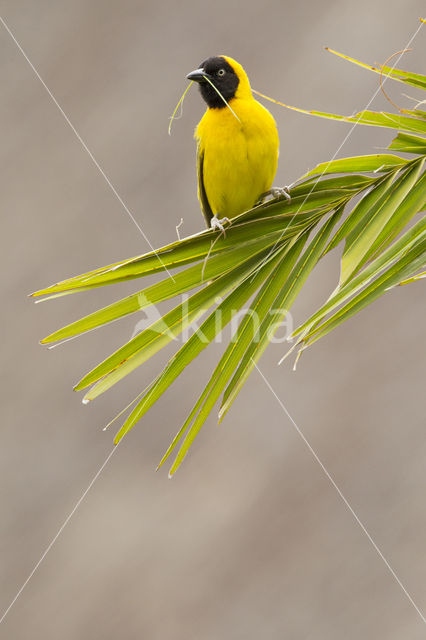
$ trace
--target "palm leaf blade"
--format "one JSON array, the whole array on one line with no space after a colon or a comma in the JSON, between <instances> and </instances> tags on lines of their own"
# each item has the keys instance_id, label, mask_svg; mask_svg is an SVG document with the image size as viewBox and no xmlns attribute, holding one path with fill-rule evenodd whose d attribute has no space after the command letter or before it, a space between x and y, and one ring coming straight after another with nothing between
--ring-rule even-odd
<instances>
[{"instance_id":1,"label":"palm leaf blade","mask_svg":"<svg viewBox=\"0 0 426 640\"><path fill-rule=\"evenodd\" d=\"M259 259L255 257L243 263L215 280L170 311L124 345L91 371L76 385L75 390L80 390L96 382L116 369L121 368L124 375L134 367L128 361L138 355L142 363L144 361L143 352L147 348L151 354L153 342L157 344L159 348L177 337L182 330L187 327L198 318L215 303L217 297L230 291L254 269ZM98 395L94 387L84 399L88 400ZM101 389L106 390L110 385L104 381ZM119 379L116 372L113 377L114 383Z\"/></svg>"},{"instance_id":2,"label":"palm leaf blade","mask_svg":"<svg viewBox=\"0 0 426 640\"><path fill-rule=\"evenodd\" d=\"M382 231L396 210L413 187L420 173L423 163L423 158L416 161L403 172L388 189L384 199L379 200L376 206L371 210L369 219L363 226L356 229L353 234L348 237L342 259L341 272L341 283L346 283L368 259L374 252L380 240Z\"/></svg>"},{"instance_id":3,"label":"palm leaf blade","mask_svg":"<svg viewBox=\"0 0 426 640\"><path fill-rule=\"evenodd\" d=\"M263 320L256 340L252 340L244 355L239 366L225 391L220 413L221 419L229 409L254 367L278 328L277 315L283 320L285 315L291 307L298 294L323 252L332 229L342 214L342 210L337 210L329 219L315 236L289 275L283 287L273 302L273 308L276 314L271 314Z\"/></svg>"},{"instance_id":4,"label":"palm leaf blade","mask_svg":"<svg viewBox=\"0 0 426 640\"><path fill-rule=\"evenodd\" d=\"M384 65L380 65L380 68L370 65L326 47L326 50L335 55L364 68L379 74L384 77L389 77L395 80L402 82L424 89L426 89L426 76L424 75L405 71Z\"/></svg>"},{"instance_id":5,"label":"palm leaf blade","mask_svg":"<svg viewBox=\"0 0 426 640\"><path fill-rule=\"evenodd\" d=\"M159 398L183 370L202 350L208 346L219 332L231 321L236 310L240 309L252 294L273 271L282 255L284 249L280 249L266 259L253 276L245 280L235 289L229 295L218 307L222 323L218 324L216 315L212 313L203 323L198 330L190 337L173 357L147 393L133 410L131 414L115 437L116 444L125 435Z\"/></svg>"},{"instance_id":6,"label":"palm leaf blade","mask_svg":"<svg viewBox=\"0 0 426 640\"><path fill-rule=\"evenodd\" d=\"M426 240L422 240L411 248L391 267L353 298L335 314L330 317L323 323L313 329L311 337L305 342L307 347L326 335L331 331L360 311L383 294L389 289L405 280L418 270L425 267L426 261Z\"/></svg>"},{"instance_id":7,"label":"palm leaf blade","mask_svg":"<svg viewBox=\"0 0 426 640\"><path fill-rule=\"evenodd\" d=\"M179 450L171 469L169 475L173 475L182 462L192 443L211 411L244 352L246 345L250 343L253 336L253 327L249 326L251 314L246 314L238 328L235 341L231 342L220 360L211 377L190 415L194 420ZM252 307L258 313L266 313L270 307L270 300L274 297L282 282L290 272L302 248L306 238L301 236L289 249L276 269L275 277L266 282L257 295ZM173 448L169 448L160 464L169 456ZM185 424L189 426L188 419Z\"/></svg>"},{"instance_id":8,"label":"palm leaf blade","mask_svg":"<svg viewBox=\"0 0 426 640\"><path fill-rule=\"evenodd\" d=\"M303 339L308 339L313 325L321 321L329 313L345 302L353 296L402 256L414 245L426 238L426 218L420 220L393 244L389 247L355 277L345 285L336 289L324 305L299 327L293 332L292 337L303 335Z\"/></svg>"},{"instance_id":9,"label":"palm leaf blade","mask_svg":"<svg viewBox=\"0 0 426 640\"><path fill-rule=\"evenodd\" d=\"M249 256L253 256L262 251L276 241L276 236L272 235L249 242L234 249L214 255L204 262L200 262L176 274L173 281L169 276L155 284L90 314L56 331L45 338L40 342L48 343L68 338L88 331L146 308L177 296L203 284L243 262Z\"/></svg>"}]
</instances>

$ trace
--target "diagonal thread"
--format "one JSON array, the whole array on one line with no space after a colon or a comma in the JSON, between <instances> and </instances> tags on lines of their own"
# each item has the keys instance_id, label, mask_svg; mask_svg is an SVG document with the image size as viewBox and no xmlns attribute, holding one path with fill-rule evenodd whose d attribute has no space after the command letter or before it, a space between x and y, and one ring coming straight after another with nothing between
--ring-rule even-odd
<instances>
[{"instance_id":1,"label":"diagonal thread","mask_svg":"<svg viewBox=\"0 0 426 640\"><path fill-rule=\"evenodd\" d=\"M364 525L323 463L288 411L284 404L258 366L253 360L254 365L266 385L272 393L287 416L308 449L340 497L351 514L370 542L373 547L388 569L391 574L406 596L424 623L426 624L426 619L421 611L380 549Z\"/></svg>"}]
</instances>

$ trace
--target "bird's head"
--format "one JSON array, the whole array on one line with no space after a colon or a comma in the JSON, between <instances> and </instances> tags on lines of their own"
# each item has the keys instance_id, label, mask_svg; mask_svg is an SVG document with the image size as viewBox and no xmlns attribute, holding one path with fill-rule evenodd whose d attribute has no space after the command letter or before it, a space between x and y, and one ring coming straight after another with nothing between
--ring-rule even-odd
<instances>
[{"instance_id":1,"label":"bird's head","mask_svg":"<svg viewBox=\"0 0 426 640\"><path fill-rule=\"evenodd\" d=\"M224 99L229 103L233 98L244 98L251 97L251 90L248 78L243 68L238 62L227 56L217 56L206 59L198 68L187 75L187 79L197 82L202 96L209 108L225 108L226 106Z\"/></svg>"}]
</instances>

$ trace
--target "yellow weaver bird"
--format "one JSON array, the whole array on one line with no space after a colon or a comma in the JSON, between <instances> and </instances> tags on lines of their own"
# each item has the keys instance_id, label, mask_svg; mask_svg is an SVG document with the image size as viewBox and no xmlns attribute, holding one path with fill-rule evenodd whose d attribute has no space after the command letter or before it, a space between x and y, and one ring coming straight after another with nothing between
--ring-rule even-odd
<instances>
[{"instance_id":1,"label":"yellow weaver bird","mask_svg":"<svg viewBox=\"0 0 426 640\"><path fill-rule=\"evenodd\" d=\"M287 188L271 188L276 173L279 150L279 138L275 120L266 108L253 97L247 74L239 63L227 56L208 57L198 68L187 75L187 79L197 82L202 96L208 107L196 129L198 194L202 210L208 226L224 231L223 224L239 214L251 208L268 195L289 197Z\"/></svg>"}]
</instances>

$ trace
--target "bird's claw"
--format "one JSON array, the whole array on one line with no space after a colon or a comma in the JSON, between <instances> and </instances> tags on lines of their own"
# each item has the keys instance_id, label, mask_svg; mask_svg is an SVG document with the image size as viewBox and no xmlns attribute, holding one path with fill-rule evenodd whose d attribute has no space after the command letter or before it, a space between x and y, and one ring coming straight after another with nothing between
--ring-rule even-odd
<instances>
[{"instance_id":1,"label":"bird's claw","mask_svg":"<svg viewBox=\"0 0 426 640\"><path fill-rule=\"evenodd\" d=\"M287 186L283 186L285 187L272 187L271 192L273 197L276 198L284 197L289 201L291 200L290 191L289 187Z\"/></svg>"},{"instance_id":2,"label":"bird's claw","mask_svg":"<svg viewBox=\"0 0 426 640\"><path fill-rule=\"evenodd\" d=\"M261 195L259 201L262 205L270 195L273 199L286 198L290 203L291 199L290 192L290 187L285 186L283 187L273 187L269 190Z\"/></svg>"},{"instance_id":3,"label":"bird's claw","mask_svg":"<svg viewBox=\"0 0 426 640\"><path fill-rule=\"evenodd\" d=\"M225 237L226 234L225 229L223 225L227 223L231 224L230 220L226 217L219 219L216 215L211 218L210 223L211 229L215 230L216 229L220 231Z\"/></svg>"}]
</instances>

